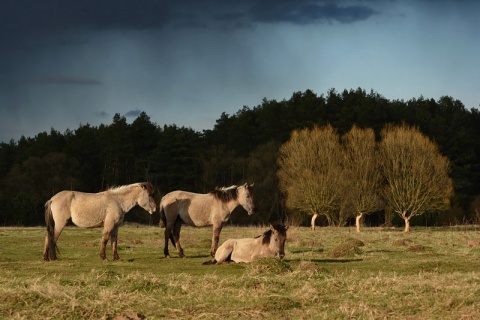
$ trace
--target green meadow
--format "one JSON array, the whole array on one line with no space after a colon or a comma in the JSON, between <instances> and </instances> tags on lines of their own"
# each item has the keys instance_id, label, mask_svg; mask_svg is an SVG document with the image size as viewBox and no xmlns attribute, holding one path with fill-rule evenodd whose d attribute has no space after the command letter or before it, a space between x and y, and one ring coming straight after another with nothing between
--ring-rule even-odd
<instances>
[{"instance_id":1,"label":"green meadow","mask_svg":"<svg viewBox=\"0 0 480 320\"><path fill-rule=\"evenodd\" d=\"M58 241L59 261L43 262L42 255L45 232L44 228L0 228L0 319L231 319L480 319L480 247L469 247L468 241L474 239L480 240L480 226L464 226L433 228L412 228L412 232L404 233L401 228L365 228L358 234L351 228L318 228L314 232L305 227L289 227L284 260L271 258L248 264L203 265L209 258L211 228L182 227L181 239L187 258L178 258L170 244L171 259L163 257L163 228L149 227L128 224L121 227L119 233L119 261L112 261L111 249L107 253L108 261L102 261L98 256L101 229L66 228ZM221 234L220 243L228 238L251 237L262 234L268 227L242 227L226 226Z\"/></svg>"}]
</instances>

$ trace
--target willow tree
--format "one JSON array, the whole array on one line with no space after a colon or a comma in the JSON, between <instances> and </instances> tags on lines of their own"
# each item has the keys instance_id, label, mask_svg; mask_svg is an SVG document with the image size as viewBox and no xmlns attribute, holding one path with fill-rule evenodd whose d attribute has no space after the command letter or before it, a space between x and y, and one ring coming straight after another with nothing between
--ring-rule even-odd
<instances>
[{"instance_id":1,"label":"willow tree","mask_svg":"<svg viewBox=\"0 0 480 320\"><path fill-rule=\"evenodd\" d=\"M356 231L360 233L360 220L364 214L369 214L384 208L381 192L383 178L382 173L378 165L379 161L379 155L375 139L375 134L372 128L364 129L353 126L351 130L342 137L342 145L344 149L344 161L343 170L344 182L346 186L345 198L353 209L356 217Z\"/></svg>"},{"instance_id":2,"label":"willow tree","mask_svg":"<svg viewBox=\"0 0 480 320\"><path fill-rule=\"evenodd\" d=\"M387 184L384 195L386 200L393 210L399 214L405 221L405 232L410 231L410 219L427 211L445 210L449 208L449 200L453 193L452 181L449 176L449 160L440 153L436 144L431 141L416 128L404 125L400 126L388 126L382 130L380 146L381 164Z\"/></svg>"},{"instance_id":3,"label":"willow tree","mask_svg":"<svg viewBox=\"0 0 480 320\"><path fill-rule=\"evenodd\" d=\"M338 216L341 184L341 148L338 135L331 125L320 128L316 126L312 129L294 130L289 140L280 147L278 161L279 169L277 173L281 191L286 195L286 204L289 209L298 210L312 215L311 224L313 231L315 227L315 220L320 214L325 216L330 226L343 224L340 214Z\"/></svg>"}]
</instances>

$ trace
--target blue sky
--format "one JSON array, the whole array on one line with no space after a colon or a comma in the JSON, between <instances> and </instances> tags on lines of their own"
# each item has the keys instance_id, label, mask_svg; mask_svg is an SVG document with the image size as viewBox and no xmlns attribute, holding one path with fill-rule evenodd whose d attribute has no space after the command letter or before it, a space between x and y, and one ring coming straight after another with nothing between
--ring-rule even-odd
<instances>
[{"instance_id":1,"label":"blue sky","mask_svg":"<svg viewBox=\"0 0 480 320\"><path fill-rule=\"evenodd\" d=\"M63 133L67 128L74 130L81 124L110 124L115 113L125 115L130 122L144 110L157 125L174 124L200 130L211 129L223 111L232 115L244 106L252 108L260 104L263 98L280 100L289 99L294 92L310 89L319 95L333 88L340 91L359 88L375 91L389 99L435 98L448 95L463 102L467 108L480 108L480 1L472 0L335 0L238 0L174 1L158 0L74 1L0 0L0 141L18 140L21 136L32 137L53 127Z\"/></svg>"}]
</instances>

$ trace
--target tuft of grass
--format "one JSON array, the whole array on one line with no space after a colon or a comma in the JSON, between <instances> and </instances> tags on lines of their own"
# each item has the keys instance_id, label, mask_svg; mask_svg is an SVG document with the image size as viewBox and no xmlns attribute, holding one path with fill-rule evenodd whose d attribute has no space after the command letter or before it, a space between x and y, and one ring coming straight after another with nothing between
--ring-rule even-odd
<instances>
[{"instance_id":1,"label":"tuft of grass","mask_svg":"<svg viewBox=\"0 0 480 320\"><path fill-rule=\"evenodd\" d=\"M246 264L246 269L247 273L251 275L268 274L281 274L293 271L292 270L288 263L282 259L283 260L273 257L267 258L258 260L248 264Z\"/></svg>"},{"instance_id":2,"label":"tuft of grass","mask_svg":"<svg viewBox=\"0 0 480 320\"><path fill-rule=\"evenodd\" d=\"M358 247L364 246L365 245L363 241L353 238L347 238L345 241L333 248L330 254L331 257L336 258L349 257L353 257L356 255L362 254L362 250Z\"/></svg>"}]
</instances>

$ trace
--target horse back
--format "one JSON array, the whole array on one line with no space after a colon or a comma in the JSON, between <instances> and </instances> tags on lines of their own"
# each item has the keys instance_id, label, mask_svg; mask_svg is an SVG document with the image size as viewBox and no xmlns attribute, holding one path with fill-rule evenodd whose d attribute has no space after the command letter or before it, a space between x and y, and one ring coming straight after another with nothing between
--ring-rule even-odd
<instances>
[{"instance_id":1,"label":"horse back","mask_svg":"<svg viewBox=\"0 0 480 320\"><path fill-rule=\"evenodd\" d=\"M160 205L160 209L166 221L175 221L179 216L185 224L198 227L207 226L212 224L212 213L216 211L214 206L215 202L212 195L208 194L201 194L184 191L174 191L165 195L162 199Z\"/></svg>"},{"instance_id":2,"label":"horse back","mask_svg":"<svg viewBox=\"0 0 480 320\"><path fill-rule=\"evenodd\" d=\"M241 239L236 239L232 254L231 255L231 260L237 263L244 262L252 262L261 252L263 248L262 242L257 239L259 238L243 238Z\"/></svg>"},{"instance_id":3,"label":"horse back","mask_svg":"<svg viewBox=\"0 0 480 320\"><path fill-rule=\"evenodd\" d=\"M102 225L108 212L112 212L119 215L121 211L117 203L114 198L110 199L107 193L103 192L99 193L87 193L76 191L61 191L52 198L52 210L57 217L60 217L66 220L70 218L75 225L85 228L96 227ZM121 217L116 217L116 220L123 218Z\"/></svg>"}]
</instances>

